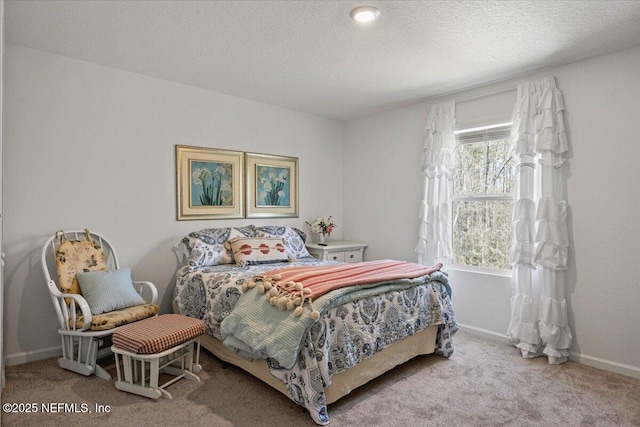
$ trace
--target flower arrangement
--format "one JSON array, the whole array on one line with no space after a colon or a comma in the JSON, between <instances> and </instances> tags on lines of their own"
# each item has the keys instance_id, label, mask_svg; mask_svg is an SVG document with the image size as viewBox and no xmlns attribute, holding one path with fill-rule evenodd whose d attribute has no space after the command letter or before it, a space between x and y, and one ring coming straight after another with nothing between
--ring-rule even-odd
<instances>
[{"instance_id":1,"label":"flower arrangement","mask_svg":"<svg viewBox=\"0 0 640 427\"><path fill-rule=\"evenodd\" d=\"M194 170L192 174L192 180L194 184L203 186L199 199L201 206L230 206L232 203L232 189L231 164L218 164L215 168L203 167L199 167Z\"/></svg>"},{"instance_id":2,"label":"flower arrangement","mask_svg":"<svg viewBox=\"0 0 640 427\"><path fill-rule=\"evenodd\" d=\"M338 226L332 221L332 216L328 216L327 218L321 218L316 220L312 222L304 221L310 227L311 231L319 235L330 235L334 228Z\"/></svg>"},{"instance_id":3,"label":"flower arrangement","mask_svg":"<svg viewBox=\"0 0 640 427\"><path fill-rule=\"evenodd\" d=\"M258 174L259 196L259 200L266 205L271 206L279 206L289 202L288 201L287 197L289 189L287 185L289 171L285 168L259 167L257 169Z\"/></svg>"}]
</instances>

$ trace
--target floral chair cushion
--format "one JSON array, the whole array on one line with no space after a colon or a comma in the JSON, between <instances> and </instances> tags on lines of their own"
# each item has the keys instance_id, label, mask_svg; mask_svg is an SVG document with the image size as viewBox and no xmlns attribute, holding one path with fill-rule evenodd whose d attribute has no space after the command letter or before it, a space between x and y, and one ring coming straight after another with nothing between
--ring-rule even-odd
<instances>
[{"instance_id":1,"label":"floral chair cushion","mask_svg":"<svg viewBox=\"0 0 640 427\"><path fill-rule=\"evenodd\" d=\"M284 240L288 258L293 259L308 257L311 257L305 245L306 234L294 227L274 226L262 226L260 227L255 227L257 237L278 237Z\"/></svg>"},{"instance_id":2,"label":"floral chair cushion","mask_svg":"<svg viewBox=\"0 0 640 427\"><path fill-rule=\"evenodd\" d=\"M158 306L154 304L145 304L97 315L92 315L90 330L98 331L107 330L143 319L154 316L158 313ZM76 318L76 327L81 329L83 322L83 316L81 315ZM72 326L71 319L70 320L70 326Z\"/></svg>"},{"instance_id":3,"label":"floral chair cushion","mask_svg":"<svg viewBox=\"0 0 640 427\"><path fill-rule=\"evenodd\" d=\"M58 276L58 283L62 293L66 293L81 294L81 289L77 277L77 273L100 271L107 271L107 266L104 254L98 243L92 240L87 239L85 240L65 240L56 248L56 261Z\"/></svg>"}]
</instances>

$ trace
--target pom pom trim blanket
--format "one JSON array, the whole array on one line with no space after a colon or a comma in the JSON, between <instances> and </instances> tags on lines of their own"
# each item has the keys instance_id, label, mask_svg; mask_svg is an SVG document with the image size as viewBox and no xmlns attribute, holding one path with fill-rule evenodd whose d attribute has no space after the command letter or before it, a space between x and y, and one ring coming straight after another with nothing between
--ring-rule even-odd
<instances>
[{"instance_id":1,"label":"pom pom trim blanket","mask_svg":"<svg viewBox=\"0 0 640 427\"><path fill-rule=\"evenodd\" d=\"M441 264L431 267L400 261L383 260L351 264L307 267L293 267L270 271L266 274L256 276L241 288L244 292L233 311L222 321L220 330L225 345L247 360L274 358L282 368L290 368L294 365L306 330L318 319L321 313L337 305L393 290L401 290L431 281L430 275L439 271ZM313 300L312 310L300 310L305 302ZM245 292L257 286L260 292ZM295 316L290 316L287 310L295 310Z\"/></svg>"},{"instance_id":2,"label":"pom pom trim blanket","mask_svg":"<svg viewBox=\"0 0 640 427\"><path fill-rule=\"evenodd\" d=\"M426 267L422 265L401 261L383 260L365 262L311 267L305 266L284 268L271 271L265 275L257 275L241 288L244 292L257 286L259 293L266 293L272 306L276 306L282 310L294 310L294 316L301 316L303 312L303 305L308 302L311 307L311 318L316 321L319 317L319 312L313 308L311 301L331 291L346 287L420 277L439 271L442 267L441 262L433 267Z\"/></svg>"}]
</instances>

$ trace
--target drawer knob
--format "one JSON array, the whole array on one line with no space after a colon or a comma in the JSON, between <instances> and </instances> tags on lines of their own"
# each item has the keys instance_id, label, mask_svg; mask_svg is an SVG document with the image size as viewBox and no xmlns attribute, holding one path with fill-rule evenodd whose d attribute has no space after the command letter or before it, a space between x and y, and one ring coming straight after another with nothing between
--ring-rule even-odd
<instances>
[{"instance_id":1,"label":"drawer knob","mask_svg":"<svg viewBox=\"0 0 640 427\"><path fill-rule=\"evenodd\" d=\"M354 257L353 253L352 255L351 253L350 258L353 259Z\"/></svg>"}]
</instances>

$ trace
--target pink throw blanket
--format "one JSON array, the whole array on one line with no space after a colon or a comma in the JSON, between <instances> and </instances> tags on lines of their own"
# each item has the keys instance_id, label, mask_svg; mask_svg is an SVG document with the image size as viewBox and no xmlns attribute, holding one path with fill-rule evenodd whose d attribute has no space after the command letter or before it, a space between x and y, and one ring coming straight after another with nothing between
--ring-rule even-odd
<instances>
[{"instance_id":1,"label":"pink throw blanket","mask_svg":"<svg viewBox=\"0 0 640 427\"><path fill-rule=\"evenodd\" d=\"M400 261L380 260L349 264L343 264L315 267L291 267L270 271L266 273L272 278L277 275L281 276L273 284L284 284L290 282L301 283L305 290L309 289L311 293L305 292L304 296L312 300L326 293L343 287L402 279L416 278L441 270L442 264L438 264L432 267L428 267L414 263Z\"/></svg>"}]
</instances>

